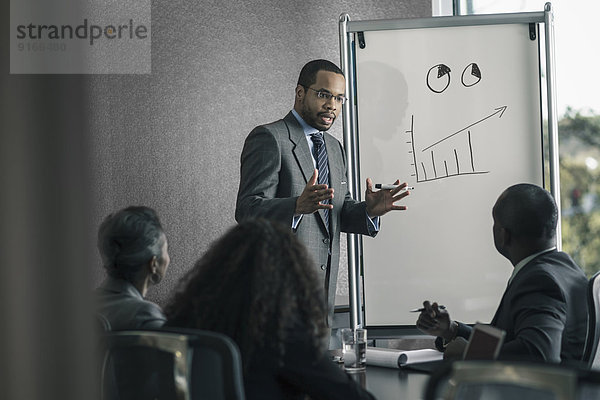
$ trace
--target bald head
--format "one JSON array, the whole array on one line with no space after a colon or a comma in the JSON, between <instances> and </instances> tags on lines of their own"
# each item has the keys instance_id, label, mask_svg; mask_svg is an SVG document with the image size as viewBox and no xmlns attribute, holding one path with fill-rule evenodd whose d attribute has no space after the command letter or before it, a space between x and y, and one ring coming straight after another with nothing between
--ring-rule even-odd
<instances>
[{"instance_id":1,"label":"bald head","mask_svg":"<svg viewBox=\"0 0 600 400\"><path fill-rule=\"evenodd\" d=\"M517 244L533 248L545 248L556 245L556 229L558 217L558 212L556 204L550 193L538 186L530 184L518 184L508 188L500 195L493 209L493 216L496 225L507 231Z\"/></svg>"}]
</instances>

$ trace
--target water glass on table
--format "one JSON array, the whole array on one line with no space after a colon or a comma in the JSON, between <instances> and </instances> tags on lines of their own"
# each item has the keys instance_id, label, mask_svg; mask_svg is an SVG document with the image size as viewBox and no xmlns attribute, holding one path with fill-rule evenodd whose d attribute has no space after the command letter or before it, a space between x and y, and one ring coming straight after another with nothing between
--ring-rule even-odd
<instances>
[{"instance_id":1,"label":"water glass on table","mask_svg":"<svg viewBox=\"0 0 600 400\"><path fill-rule=\"evenodd\" d=\"M350 329L352 328L344 328L341 330L342 344L344 366L347 372L362 371L366 369L366 357L367 335L367 330L362 328Z\"/></svg>"}]
</instances>

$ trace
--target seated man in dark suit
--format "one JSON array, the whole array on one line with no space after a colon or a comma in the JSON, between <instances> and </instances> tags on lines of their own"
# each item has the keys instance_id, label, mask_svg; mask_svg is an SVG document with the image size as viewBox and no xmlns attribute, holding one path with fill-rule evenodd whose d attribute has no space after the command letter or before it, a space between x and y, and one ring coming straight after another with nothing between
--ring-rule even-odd
<instances>
[{"instance_id":1,"label":"seated man in dark suit","mask_svg":"<svg viewBox=\"0 0 600 400\"><path fill-rule=\"evenodd\" d=\"M519 184L510 187L501 194L493 208L493 236L496 249L513 264L514 269L491 325L506 331L505 341L499 355L500 359L524 359L557 362L581 359L586 335L587 315L586 293L587 279L581 269L566 253L557 251L556 246L557 207L551 195L540 187L529 184ZM419 315L417 326L421 331L438 337L435 344L440 350L457 337L468 339L472 328L464 324L452 320L448 312L437 304L424 301L424 311Z\"/></svg>"}]
</instances>

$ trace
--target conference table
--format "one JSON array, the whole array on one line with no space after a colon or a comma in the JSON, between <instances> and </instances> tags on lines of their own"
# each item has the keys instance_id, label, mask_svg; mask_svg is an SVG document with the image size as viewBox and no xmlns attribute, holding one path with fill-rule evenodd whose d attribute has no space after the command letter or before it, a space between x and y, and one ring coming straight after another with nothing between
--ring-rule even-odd
<instances>
[{"instance_id":1,"label":"conference table","mask_svg":"<svg viewBox=\"0 0 600 400\"><path fill-rule=\"evenodd\" d=\"M408 400L419 400L424 398L424 393L430 374L424 372L401 369L397 369L372 366L367 366L365 373L365 386L378 400L393 400L397 399Z\"/></svg>"},{"instance_id":2,"label":"conference table","mask_svg":"<svg viewBox=\"0 0 600 400\"><path fill-rule=\"evenodd\" d=\"M419 400L424 399L425 389L430 377L430 373L408 368L390 368L367 365L365 371L349 373L352 377L371 393L379 400ZM334 350L329 350L330 355L334 358L339 358L342 354L341 348ZM340 368L344 369L343 364L339 363Z\"/></svg>"},{"instance_id":3,"label":"conference table","mask_svg":"<svg viewBox=\"0 0 600 400\"><path fill-rule=\"evenodd\" d=\"M367 365L366 371L357 373L349 373L353 378L359 382L379 400L420 400L424 399L426 387L429 381L430 373L415 370L387 368ZM600 399L600 372L578 367L565 367L562 375L557 373L559 366L549 366L544 367L557 368L552 377L560 382L564 379L572 379L573 375L577 376L575 394L571 397L564 397L580 400ZM551 386L547 386L543 379L537 383L543 383L541 392L531 392L525 397L523 395L522 382L511 388L506 388L507 391L496 392L492 384L492 390L487 395L474 385L479 397L471 398L511 398L516 400L522 398L538 398L549 399L548 391L551 391ZM533 374L533 381L545 375ZM514 378L508 373L507 382ZM552 392L552 398L559 398L559 396L555 397L556 393ZM535 391L536 384L529 387ZM532 363L531 366L541 366ZM516 367L520 364L516 362Z\"/></svg>"},{"instance_id":4,"label":"conference table","mask_svg":"<svg viewBox=\"0 0 600 400\"><path fill-rule=\"evenodd\" d=\"M351 376L374 395L379 400L417 400L424 399L424 393L430 374L423 372L406 369L401 369L387 368L368 365L364 372L356 372L350 373Z\"/></svg>"}]
</instances>

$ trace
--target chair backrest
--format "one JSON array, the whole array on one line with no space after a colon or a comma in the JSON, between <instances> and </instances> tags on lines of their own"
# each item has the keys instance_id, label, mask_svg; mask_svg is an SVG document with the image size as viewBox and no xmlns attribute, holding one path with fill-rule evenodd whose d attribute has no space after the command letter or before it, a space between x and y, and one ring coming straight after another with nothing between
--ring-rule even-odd
<instances>
[{"instance_id":1,"label":"chair backrest","mask_svg":"<svg viewBox=\"0 0 600 400\"><path fill-rule=\"evenodd\" d=\"M557 365L514 362L486 361L457 361L447 365L432 375L428 383L425 396L425 400L444 399L464 400L483 399L517 399L540 400L572 400L577 398L578 388L578 375L575 370Z\"/></svg>"},{"instance_id":2,"label":"chair backrest","mask_svg":"<svg viewBox=\"0 0 600 400\"><path fill-rule=\"evenodd\" d=\"M580 400L596 399L600 399L600 371L580 368L578 370L578 392L577 399Z\"/></svg>"},{"instance_id":3,"label":"chair backrest","mask_svg":"<svg viewBox=\"0 0 600 400\"><path fill-rule=\"evenodd\" d=\"M600 271L590 278L588 285L588 290L587 294L588 298L588 328L583 358L582 359L585 364L594 369L600 369L600 348L599 344L600 340Z\"/></svg>"},{"instance_id":4,"label":"chair backrest","mask_svg":"<svg viewBox=\"0 0 600 400\"><path fill-rule=\"evenodd\" d=\"M98 333L111 331L111 327L110 323L107 318L103 315L99 313L95 313L95 319L96 329Z\"/></svg>"},{"instance_id":5,"label":"chair backrest","mask_svg":"<svg viewBox=\"0 0 600 400\"><path fill-rule=\"evenodd\" d=\"M104 353L101 379L103 391L102 400L156 399L167 400L194 400L198 399L233 400L245 400L241 359L237 345L227 336L217 333L205 331L184 329L154 330L116 331L108 333L104 336Z\"/></svg>"}]
</instances>

